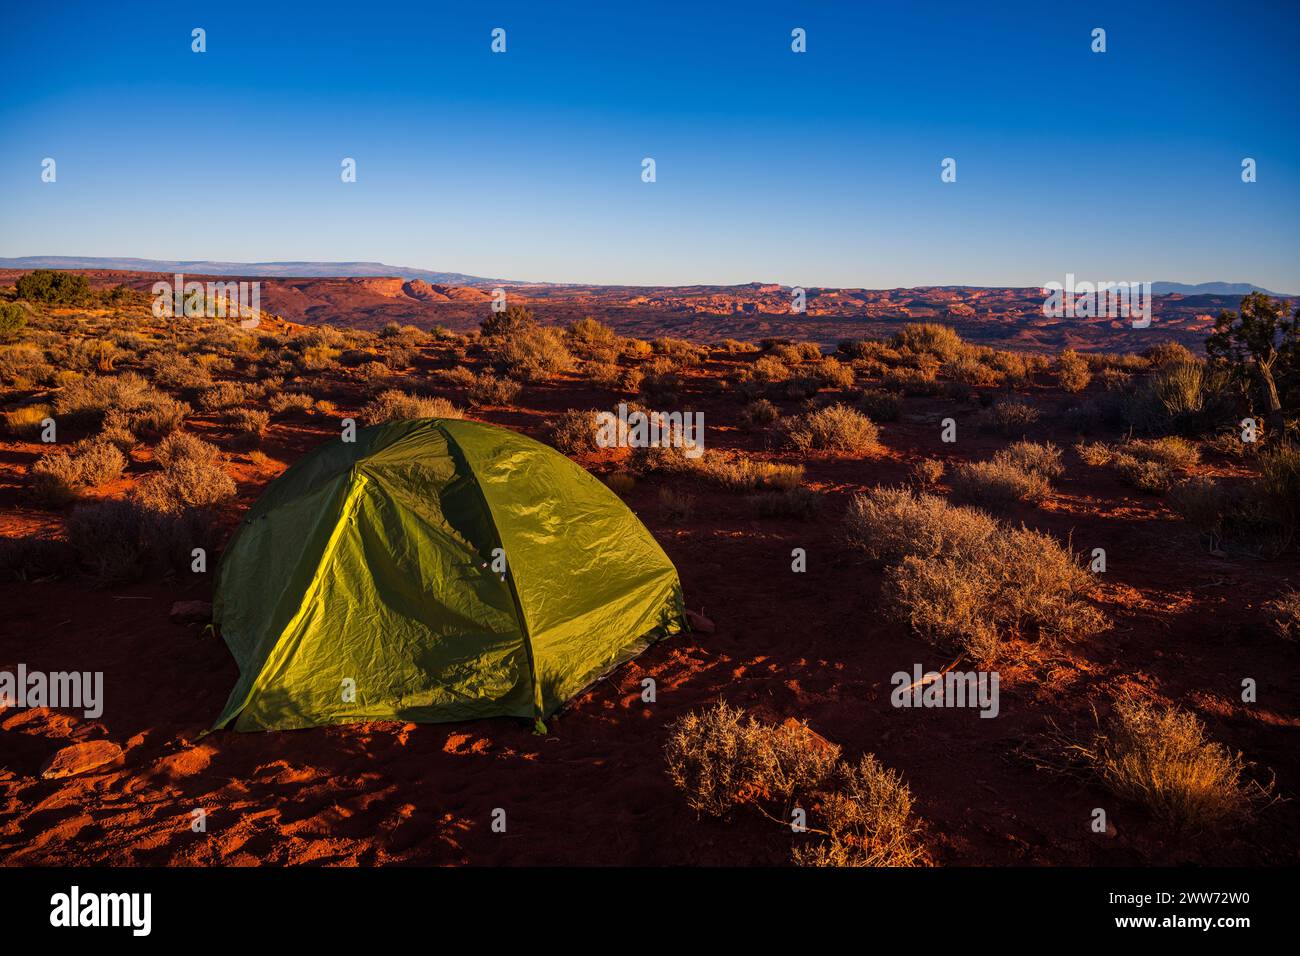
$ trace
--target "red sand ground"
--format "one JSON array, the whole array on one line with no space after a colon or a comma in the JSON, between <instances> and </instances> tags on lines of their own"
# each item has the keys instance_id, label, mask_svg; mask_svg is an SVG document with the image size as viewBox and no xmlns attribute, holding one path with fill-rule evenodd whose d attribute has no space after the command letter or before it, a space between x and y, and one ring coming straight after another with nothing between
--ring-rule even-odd
<instances>
[{"instance_id":1,"label":"red sand ground","mask_svg":"<svg viewBox=\"0 0 1300 956\"><path fill-rule=\"evenodd\" d=\"M920 456L986 458L1007 440L963 426L958 446L938 443L939 412L966 420L971 409L948 402L908 399L903 423L883 425L884 454L859 460L809 458L808 483L831 496L820 518L806 522L754 518L738 497L697 487L695 518L674 527L658 514L658 478L641 481L627 497L681 572L689 606L716 620L717 630L666 639L582 695L539 738L524 721L502 719L450 725L378 723L278 733L219 732L200 738L236 680L236 667L221 640L168 618L174 600L211 599L209 579L99 590L70 581L0 585L0 668L103 670L107 705L101 720L48 710L0 711L0 861L15 864L779 864L788 860L791 835L743 807L724 820L698 819L664 776L662 754L668 723L720 696L773 720L799 716L852 757L871 750L909 782L936 861L943 864L1295 864L1300 843L1296 803L1274 803L1253 825L1213 836L1175 836L1090 783L1036 769L1014 753L1053 722L1083 735L1109 691L1131 680L1158 691L1202 715L1212 735L1274 772L1283 796L1298 790L1299 655L1260 628L1258 606L1297 575L1297 562L1214 558L1157 499L1125 488L1107 470L1085 467L1067 450L1068 470L1045 505L1017 516L1086 550L1103 545L1110 561L1101 592L1115 628L1032 666L1002 668L1001 717L985 721L973 711L895 710L888 702L892 672L948 662L877 609L881 574L836 542L839 518L852 492L900 480ZM474 416L542 436L545 417L568 407L608 407L610 395L572 380L524 390L525 409L494 409ZM19 535L57 526L57 514L34 508L22 493L22 474L40 447L0 442L0 534ZM68 741L113 740L126 751L119 765L60 780L41 779L41 765ZM686 406L705 410L710 444L764 454L761 439L735 428L735 399L691 396ZM262 450L284 463L337 433L328 419L274 425ZM231 525L271 478L243 457L235 459L241 499L222 516ZM1099 837L1088 830L1092 807L1106 807L1117 832ZM1074 399L1038 390L1046 420ZM1243 676L1259 681L1259 704L1238 702ZM640 680L649 674L659 685L656 705L640 702ZM808 549L808 573L790 572L790 548ZM492 833L489 820L497 807L507 810L508 832ZM190 832L191 810L207 810L207 833ZM1032 436L1070 445L1069 433L1047 427ZM201 416L194 427L219 441L222 429ZM1235 465L1214 458L1205 470L1239 474ZM407 386L437 392L417 377Z\"/></svg>"}]
</instances>

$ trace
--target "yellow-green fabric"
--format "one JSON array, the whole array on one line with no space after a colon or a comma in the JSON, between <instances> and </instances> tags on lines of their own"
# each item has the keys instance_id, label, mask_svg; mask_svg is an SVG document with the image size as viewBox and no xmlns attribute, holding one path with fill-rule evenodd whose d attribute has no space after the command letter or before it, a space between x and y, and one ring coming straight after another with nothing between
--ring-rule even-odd
<instances>
[{"instance_id":1,"label":"yellow-green fabric","mask_svg":"<svg viewBox=\"0 0 1300 956\"><path fill-rule=\"evenodd\" d=\"M638 653L655 640L686 628L680 583L674 566L635 515L604 484L548 446L501 427L454 419L424 419L376 425L313 450L270 485L236 532L219 565L214 600L214 620L240 668L240 677L215 725L243 730L285 729L377 719L441 722L493 716L546 717L604 673ZM504 550L505 574L493 570L494 549Z\"/></svg>"}]
</instances>

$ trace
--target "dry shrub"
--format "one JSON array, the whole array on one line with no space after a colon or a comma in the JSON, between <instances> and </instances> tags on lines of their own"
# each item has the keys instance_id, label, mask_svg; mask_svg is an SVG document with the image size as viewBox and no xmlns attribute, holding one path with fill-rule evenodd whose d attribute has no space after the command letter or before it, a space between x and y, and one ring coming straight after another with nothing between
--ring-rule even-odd
<instances>
[{"instance_id":1,"label":"dry shrub","mask_svg":"<svg viewBox=\"0 0 1300 956\"><path fill-rule=\"evenodd\" d=\"M60 416L66 416L79 422L97 425L101 423L107 411L113 407L129 411L158 400L160 393L153 389L145 379L132 372L112 377L89 376L72 381L63 387L55 399L56 409Z\"/></svg>"},{"instance_id":2,"label":"dry shrub","mask_svg":"<svg viewBox=\"0 0 1300 956\"><path fill-rule=\"evenodd\" d=\"M996 458L990 461L961 463L954 469L950 482L953 500L958 503L978 505L999 512L1007 511L1019 503L1037 504L1050 492L1050 486L1046 478L1039 473L1023 470L1009 460Z\"/></svg>"},{"instance_id":3,"label":"dry shrub","mask_svg":"<svg viewBox=\"0 0 1300 956\"><path fill-rule=\"evenodd\" d=\"M593 410L568 409L561 414L551 429L551 443L559 450L567 455L580 455L595 452L599 447L597 439L600 428L599 412Z\"/></svg>"},{"instance_id":4,"label":"dry shrub","mask_svg":"<svg viewBox=\"0 0 1300 956\"><path fill-rule=\"evenodd\" d=\"M32 494L40 501L50 506L59 506L75 499L82 488L103 485L120 478L127 465L126 458L118 447L107 441L97 440L87 444L72 454L64 451L46 455L34 462L29 470Z\"/></svg>"},{"instance_id":5,"label":"dry shrub","mask_svg":"<svg viewBox=\"0 0 1300 956\"><path fill-rule=\"evenodd\" d=\"M818 823L799 839L813 844L793 848L792 857L797 864L816 866L906 866L924 864L928 858L918 839L919 825L913 815L911 793L898 774L881 766L873 755L866 753L856 765L841 760L841 748L819 737L804 721L789 719L776 726L764 725L743 710L721 702L687 715L672 725L665 751L667 774L695 811L719 818L737 805L752 804L766 818L785 827L791 810L802 803L805 810L816 809ZM766 805L774 805L782 815L774 815Z\"/></svg>"},{"instance_id":6,"label":"dry shrub","mask_svg":"<svg viewBox=\"0 0 1300 956\"><path fill-rule=\"evenodd\" d=\"M660 512L665 520L671 523L676 523L687 521L693 517L695 511L696 499L694 495L672 488L664 487L659 490L658 497L658 504Z\"/></svg>"},{"instance_id":7,"label":"dry shrub","mask_svg":"<svg viewBox=\"0 0 1300 956\"><path fill-rule=\"evenodd\" d=\"M945 464L942 460L933 458L924 458L915 462L910 470L911 480L914 485L923 489L930 489L937 485L942 479L946 470Z\"/></svg>"},{"instance_id":8,"label":"dry shrub","mask_svg":"<svg viewBox=\"0 0 1300 956\"><path fill-rule=\"evenodd\" d=\"M616 354L619 344L618 337L614 329L591 317L585 317L570 324L566 330L571 346L576 353L587 355L594 351L614 350Z\"/></svg>"},{"instance_id":9,"label":"dry shrub","mask_svg":"<svg viewBox=\"0 0 1300 956\"><path fill-rule=\"evenodd\" d=\"M1092 374L1087 361L1072 349L1064 349L1058 357L1057 364L1058 382L1065 391L1073 393L1081 392L1086 389L1092 378Z\"/></svg>"},{"instance_id":10,"label":"dry shrub","mask_svg":"<svg viewBox=\"0 0 1300 956\"><path fill-rule=\"evenodd\" d=\"M902 488L876 488L852 500L847 518L845 535L848 545L893 566L887 574L884 595L895 616L908 621L920 635L943 647L960 649L979 659L996 658L1006 637L1072 637L1101 629L1105 619L1082 599L1092 582L1071 553L1046 534L1008 527L975 508L952 506L939 497Z\"/></svg>"},{"instance_id":11,"label":"dry shrub","mask_svg":"<svg viewBox=\"0 0 1300 956\"><path fill-rule=\"evenodd\" d=\"M494 358L511 377L527 382L543 381L570 370L574 364L574 360L565 343L564 334L556 328L541 326L529 326L503 337L495 347Z\"/></svg>"},{"instance_id":12,"label":"dry shrub","mask_svg":"<svg viewBox=\"0 0 1300 956\"><path fill-rule=\"evenodd\" d=\"M360 417L368 426L390 421L429 418L462 418L464 414L445 398L419 396L397 390L384 390L360 411Z\"/></svg>"},{"instance_id":13,"label":"dry shrub","mask_svg":"<svg viewBox=\"0 0 1300 956\"><path fill-rule=\"evenodd\" d=\"M951 552L973 551L982 548L986 540L999 532L999 524L994 518L976 509L952 507L944 498L903 488L876 487L852 499L847 513L844 536L847 545L878 561L893 564L909 554L926 557Z\"/></svg>"},{"instance_id":14,"label":"dry shrub","mask_svg":"<svg viewBox=\"0 0 1300 956\"><path fill-rule=\"evenodd\" d=\"M192 458L178 458L162 471L148 476L137 485L132 494L133 499L146 509L163 514L179 514L190 509L206 509L234 497L236 493L235 483L225 470L223 465Z\"/></svg>"},{"instance_id":15,"label":"dry shrub","mask_svg":"<svg viewBox=\"0 0 1300 956\"><path fill-rule=\"evenodd\" d=\"M992 460L996 463L1004 463L1025 472L1036 474L1046 479L1056 478L1064 473L1061 450L1052 443L1036 443L1021 441L1013 444L995 454Z\"/></svg>"},{"instance_id":16,"label":"dry shrub","mask_svg":"<svg viewBox=\"0 0 1300 956\"><path fill-rule=\"evenodd\" d=\"M823 496L814 490L802 487L794 487L783 489L759 492L750 499L756 515L763 518L781 518L803 520L809 520L817 515L823 502Z\"/></svg>"},{"instance_id":17,"label":"dry shrub","mask_svg":"<svg viewBox=\"0 0 1300 956\"><path fill-rule=\"evenodd\" d=\"M766 726L740 708L733 708L721 701L701 711L688 714L672 725L665 751L668 775L676 787L685 791L688 805L699 812L719 817L738 804L765 799L781 800L786 805L798 795L809 795L833 773L841 749L818 738L805 723L792 720L776 727Z\"/></svg>"},{"instance_id":18,"label":"dry shrub","mask_svg":"<svg viewBox=\"0 0 1300 956\"><path fill-rule=\"evenodd\" d=\"M1114 453L1110 446L1102 442L1095 442L1089 443L1081 441L1075 444L1074 448L1081 461L1090 466L1101 466L1109 464L1113 461Z\"/></svg>"},{"instance_id":19,"label":"dry shrub","mask_svg":"<svg viewBox=\"0 0 1300 956\"><path fill-rule=\"evenodd\" d=\"M1270 628L1278 637L1293 643L1300 642L1300 590L1290 588L1262 606Z\"/></svg>"},{"instance_id":20,"label":"dry shrub","mask_svg":"<svg viewBox=\"0 0 1300 956\"><path fill-rule=\"evenodd\" d=\"M1023 401L1008 399L997 402L986 411L985 416L987 422L1005 435L1020 433L1028 426L1036 422L1040 416L1039 410L1033 405Z\"/></svg>"},{"instance_id":21,"label":"dry shrub","mask_svg":"<svg viewBox=\"0 0 1300 956\"><path fill-rule=\"evenodd\" d=\"M1102 614L1080 597L1091 587L1090 574L1077 563L1074 556L1048 535L1025 529L1005 528L985 539L978 551L952 552L927 558L909 555L887 573L883 596L897 618L907 621L918 635L942 648L962 651L980 662L999 658L1007 637L1034 638L1044 642L1087 635L1103 627Z\"/></svg>"},{"instance_id":22,"label":"dry shrub","mask_svg":"<svg viewBox=\"0 0 1300 956\"><path fill-rule=\"evenodd\" d=\"M137 579L151 568L163 573L188 568L193 547L210 547L213 539L211 523L200 510L189 509L161 512L136 499L113 499L81 505L72 511L67 522L68 542L92 578L103 584L129 582Z\"/></svg>"},{"instance_id":23,"label":"dry shrub","mask_svg":"<svg viewBox=\"0 0 1300 956\"><path fill-rule=\"evenodd\" d=\"M944 390L944 385L937 380L935 372L930 369L891 368L882 376L881 383L885 389L902 392L905 396L933 396L941 394Z\"/></svg>"},{"instance_id":24,"label":"dry shrub","mask_svg":"<svg viewBox=\"0 0 1300 956\"><path fill-rule=\"evenodd\" d=\"M945 365L944 370L949 378L960 384L973 387L981 386L990 387L1000 385L1003 377L998 371L974 357L967 355L962 355Z\"/></svg>"},{"instance_id":25,"label":"dry shrub","mask_svg":"<svg viewBox=\"0 0 1300 956\"><path fill-rule=\"evenodd\" d=\"M750 370L757 381L763 384L786 381L790 376L790 370L785 362L773 355L765 355L756 360Z\"/></svg>"},{"instance_id":26,"label":"dry shrub","mask_svg":"<svg viewBox=\"0 0 1300 956\"><path fill-rule=\"evenodd\" d=\"M299 392L275 392L269 399L269 407L271 412L277 415L297 413L309 413L314 409L315 401L311 395Z\"/></svg>"},{"instance_id":27,"label":"dry shrub","mask_svg":"<svg viewBox=\"0 0 1300 956\"><path fill-rule=\"evenodd\" d=\"M1086 752L1102 781L1117 796L1143 805L1158 819L1175 829L1205 829L1250 817L1255 800L1268 792L1257 784L1243 780L1245 765L1242 755L1206 738L1204 725L1195 715L1180 708L1128 695L1115 700L1113 713Z\"/></svg>"},{"instance_id":28,"label":"dry shrub","mask_svg":"<svg viewBox=\"0 0 1300 956\"><path fill-rule=\"evenodd\" d=\"M248 388L242 383L227 381L223 381L206 390L199 396L198 403L201 409L208 412L223 410L240 406L249 400L250 396Z\"/></svg>"},{"instance_id":29,"label":"dry shrub","mask_svg":"<svg viewBox=\"0 0 1300 956\"><path fill-rule=\"evenodd\" d=\"M726 490L740 492L758 490L790 491L799 487L803 481L804 470L803 466L756 460L740 455L729 455L710 451L695 460L692 472Z\"/></svg>"},{"instance_id":30,"label":"dry shrub","mask_svg":"<svg viewBox=\"0 0 1300 956\"><path fill-rule=\"evenodd\" d=\"M832 357L826 357L816 364L813 370L813 376L823 386L827 388L847 389L853 387L855 380L855 374L853 369Z\"/></svg>"},{"instance_id":31,"label":"dry shrub","mask_svg":"<svg viewBox=\"0 0 1300 956\"><path fill-rule=\"evenodd\" d=\"M0 537L0 580L13 580L23 582L38 582L61 578L74 569L77 556L65 539L32 536L19 538Z\"/></svg>"},{"instance_id":32,"label":"dry shrub","mask_svg":"<svg viewBox=\"0 0 1300 956\"><path fill-rule=\"evenodd\" d=\"M243 437L254 442L259 441L264 435L270 423L270 412L262 409L235 408L228 411L225 416L226 421Z\"/></svg>"},{"instance_id":33,"label":"dry shrub","mask_svg":"<svg viewBox=\"0 0 1300 956\"><path fill-rule=\"evenodd\" d=\"M1153 440L1136 440L1125 443L1114 452L1113 463L1121 479L1127 483L1144 491L1158 494L1169 490L1175 482L1176 472L1190 470L1199 462L1199 451L1196 445L1184 439L1175 437L1167 437Z\"/></svg>"},{"instance_id":34,"label":"dry shrub","mask_svg":"<svg viewBox=\"0 0 1300 956\"><path fill-rule=\"evenodd\" d=\"M761 428L773 424L781 416L778 407L767 399L758 399L747 404L740 413L740 419L742 426L748 429Z\"/></svg>"},{"instance_id":35,"label":"dry shrub","mask_svg":"<svg viewBox=\"0 0 1300 956\"><path fill-rule=\"evenodd\" d=\"M212 466L219 465L222 461L222 453L217 447L191 434L184 432L174 432L158 444L154 451L154 458L164 470L169 469L182 460L191 460Z\"/></svg>"},{"instance_id":36,"label":"dry shrub","mask_svg":"<svg viewBox=\"0 0 1300 956\"><path fill-rule=\"evenodd\" d=\"M837 787L824 794L820 813L828 832L826 839L809 847L795 846L792 861L801 866L860 867L898 867L924 865L928 856L918 839L919 825L913 814L911 792L897 772L884 767L872 754L865 754L857 765L840 763L836 769Z\"/></svg>"},{"instance_id":37,"label":"dry shrub","mask_svg":"<svg viewBox=\"0 0 1300 956\"><path fill-rule=\"evenodd\" d=\"M908 323L894 335L891 343L895 349L933 355L942 362L953 361L961 352L964 344L956 331L951 327L935 323Z\"/></svg>"},{"instance_id":38,"label":"dry shrub","mask_svg":"<svg viewBox=\"0 0 1300 956\"><path fill-rule=\"evenodd\" d=\"M878 446L878 427L865 415L845 405L832 405L807 414L790 418L782 422L782 429L791 444L802 451L819 450L847 453L862 453Z\"/></svg>"},{"instance_id":39,"label":"dry shrub","mask_svg":"<svg viewBox=\"0 0 1300 956\"><path fill-rule=\"evenodd\" d=\"M883 389L870 388L862 390L857 400L857 408L865 414L875 422L890 422L897 421L901 415L903 398L900 394Z\"/></svg>"},{"instance_id":40,"label":"dry shrub","mask_svg":"<svg viewBox=\"0 0 1300 956\"><path fill-rule=\"evenodd\" d=\"M470 401L476 405L508 406L512 404L519 396L523 388L522 384L508 377L498 377L486 372L475 377L468 391Z\"/></svg>"},{"instance_id":41,"label":"dry shrub","mask_svg":"<svg viewBox=\"0 0 1300 956\"><path fill-rule=\"evenodd\" d=\"M609 361L588 361L583 364L580 370L582 375L595 385L602 388L613 390L620 389L624 380L624 369L615 362Z\"/></svg>"}]
</instances>

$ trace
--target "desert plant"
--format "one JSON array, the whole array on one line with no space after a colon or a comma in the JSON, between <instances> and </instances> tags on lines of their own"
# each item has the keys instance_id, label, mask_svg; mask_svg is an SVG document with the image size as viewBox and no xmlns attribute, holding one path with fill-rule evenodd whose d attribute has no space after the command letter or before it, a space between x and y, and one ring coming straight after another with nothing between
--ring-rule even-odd
<instances>
[{"instance_id":1,"label":"desert plant","mask_svg":"<svg viewBox=\"0 0 1300 956\"><path fill-rule=\"evenodd\" d=\"M836 768L836 787L823 794L820 816L826 823L826 839L808 846L795 846L792 857L795 864L805 866L861 867L876 866L916 866L926 861L926 853L918 838L919 825L913 814L910 790L897 772L884 767L873 754L865 754L856 765L842 762Z\"/></svg>"},{"instance_id":2,"label":"desert plant","mask_svg":"<svg viewBox=\"0 0 1300 956\"><path fill-rule=\"evenodd\" d=\"M1300 589L1289 588L1262 606L1271 630L1280 638L1295 643L1300 641Z\"/></svg>"},{"instance_id":3,"label":"desert plant","mask_svg":"<svg viewBox=\"0 0 1300 956\"><path fill-rule=\"evenodd\" d=\"M1065 391L1074 393L1081 392L1086 389L1092 377L1087 361L1072 349L1064 349L1058 357L1057 364L1058 382Z\"/></svg>"},{"instance_id":4,"label":"desert plant","mask_svg":"<svg viewBox=\"0 0 1300 956\"><path fill-rule=\"evenodd\" d=\"M522 384L508 377L500 377L486 373L476 376L468 391L470 401L476 405L488 405L503 406L512 404L519 396L523 388Z\"/></svg>"},{"instance_id":5,"label":"desert plant","mask_svg":"<svg viewBox=\"0 0 1300 956\"><path fill-rule=\"evenodd\" d=\"M930 489L937 485L942 479L946 470L945 464L942 460L933 458L923 458L916 461L910 470L911 479L913 484L922 489Z\"/></svg>"},{"instance_id":6,"label":"desert plant","mask_svg":"<svg viewBox=\"0 0 1300 956\"><path fill-rule=\"evenodd\" d=\"M1050 442L1044 444L1021 441L1013 444L995 454L992 460L996 463L1005 464L1047 479L1059 477L1065 472L1060 449Z\"/></svg>"},{"instance_id":7,"label":"desert plant","mask_svg":"<svg viewBox=\"0 0 1300 956\"><path fill-rule=\"evenodd\" d=\"M1180 708L1129 695L1116 698L1112 715L1085 752L1103 783L1119 797L1144 805L1156 818L1174 828L1204 829L1248 817L1260 788L1243 780L1245 764L1240 754L1206 738L1204 725L1196 716Z\"/></svg>"},{"instance_id":8,"label":"desert plant","mask_svg":"<svg viewBox=\"0 0 1300 956\"><path fill-rule=\"evenodd\" d=\"M389 421L428 418L462 418L463 414L445 398L419 396L396 390L384 390L360 411L360 417L368 426Z\"/></svg>"},{"instance_id":9,"label":"desert plant","mask_svg":"<svg viewBox=\"0 0 1300 956\"><path fill-rule=\"evenodd\" d=\"M784 420L780 426L791 444L803 451L818 450L848 453L862 453L878 446L878 430L874 423L864 414L844 405L831 405L806 414Z\"/></svg>"},{"instance_id":10,"label":"desert plant","mask_svg":"<svg viewBox=\"0 0 1300 956\"><path fill-rule=\"evenodd\" d=\"M953 500L959 503L979 505L996 511L1005 511L1022 502L1036 504L1048 494L1050 489L1048 481L1041 473L1024 470L1008 458L996 459L989 461L959 463L954 470L950 479Z\"/></svg>"},{"instance_id":11,"label":"desert plant","mask_svg":"<svg viewBox=\"0 0 1300 956\"><path fill-rule=\"evenodd\" d=\"M599 448L598 439L600 428L599 412L592 410L569 409L560 414L550 431L551 443L559 450L569 455L579 455L594 452Z\"/></svg>"}]
</instances>

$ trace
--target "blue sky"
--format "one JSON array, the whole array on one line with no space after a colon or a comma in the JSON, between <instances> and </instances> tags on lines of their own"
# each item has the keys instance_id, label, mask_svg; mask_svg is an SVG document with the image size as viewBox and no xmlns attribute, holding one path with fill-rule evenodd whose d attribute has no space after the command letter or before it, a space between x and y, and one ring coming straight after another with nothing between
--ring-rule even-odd
<instances>
[{"instance_id":1,"label":"blue sky","mask_svg":"<svg viewBox=\"0 0 1300 956\"><path fill-rule=\"evenodd\" d=\"M520 280L665 284L771 281L809 286L1038 285L1056 279L1243 281L1300 293L1300 15L1296 4L1150 3L559 3L100 3L16 5L0 34L0 255L89 255L222 260L366 260ZM807 29L808 53L790 52L792 28ZM207 29L207 53L191 53L191 28ZM492 28L507 30L507 53L489 52ZM1242 157L1258 161L1258 182L1241 183ZM1107 29L1107 53L1090 52L1092 28ZM357 183L340 182L342 158L357 159ZM56 158L58 182L40 182L42 158ZM943 158L957 159L957 182L939 181ZM655 158L657 182L641 182L641 160Z\"/></svg>"}]
</instances>

